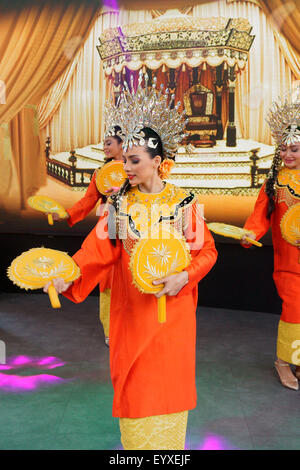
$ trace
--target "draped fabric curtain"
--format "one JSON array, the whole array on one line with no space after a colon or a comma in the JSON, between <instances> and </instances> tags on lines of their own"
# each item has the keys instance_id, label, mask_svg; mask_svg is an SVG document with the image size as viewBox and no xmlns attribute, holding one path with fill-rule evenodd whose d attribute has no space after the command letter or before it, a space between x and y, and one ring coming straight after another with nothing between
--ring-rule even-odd
<instances>
[{"instance_id":1,"label":"draped fabric curtain","mask_svg":"<svg viewBox=\"0 0 300 470\"><path fill-rule=\"evenodd\" d=\"M94 20L98 7L98 2L83 2L62 0L58 1L37 2L24 6L20 5L17 9L7 7L1 11L0 20L0 76L5 88L5 103L0 105L1 140L0 145L0 169L10 161L11 171L14 175L9 191L13 194L15 201L17 191L19 198L17 206L24 207L26 198L44 183L46 179L45 165L41 153L38 132L36 124L38 119L36 106L43 96L55 82L71 62L74 54L85 40ZM74 46L74 37L80 37L80 41ZM11 139L11 148L7 145L9 140L9 130Z\"/></svg>"},{"instance_id":2,"label":"draped fabric curtain","mask_svg":"<svg viewBox=\"0 0 300 470\"><path fill-rule=\"evenodd\" d=\"M241 17L247 18L253 28L252 33L256 35L249 53L248 61L245 69L237 76L236 85L236 98L235 102L238 136L247 139L252 139L263 143L272 144L269 128L265 120L267 112L274 100L291 87L298 77L294 74L287 62L281 48L282 44L279 44L278 37L271 22L269 22L263 10L253 3L242 1L237 1L228 3L224 0L194 7L193 16L206 16Z\"/></svg>"},{"instance_id":3,"label":"draped fabric curtain","mask_svg":"<svg viewBox=\"0 0 300 470\"><path fill-rule=\"evenodd\" d=\"M192 17L210 17L215 16L247 18L253 27L253 32L256 36L250 51L246 68L238 74L236 82L236 121L238 133L238 137L271 144L271 136L265 120L266 113L274 99L291 87L300 76L300 61L297 53L267 17L262 8L255 2L221 0L202 3L192 8ZM104 29L109 27L136 22L144 22L152 19L151 11L126 11L121 9L117 12L107 12L99 16L91 33L81 57L77 63L76 69L70 81L70 85L56 113L41 133L43 142L49 134L52 141L52 152L64 151L97 143L102 140L104 123L102 118L105 98L112 90L112 81L107 81L103 87L104 76L100 58L96 49L98 38ZM222 121L225 128L228 112L228 99L223 92L222 103ZM158 82L162 82L162 70L157 70ZM187 84L185 79L180 88L183 93ZM205 73L202 77L207 85L209 80Z\"/></svg>"},{"instance_id":4,"label":"draped fabric curtain","mask_svg":"<svg viewBox=\"0 0 300 470\"><path fill-rule=\"evenodd\" d=\"M299 27L300 23L300 4L299 0L259 0L261 5L269 20L272 21L277 28L288 41L298 54L300 54L300 31Z\"/></svg>"},{"instance_id":5,"label":"draped fabric curtain","mask_svg":"<svg viewBox=\"0 0 300 470\"><path fill-rule=\"evenodd\" d=\"M39 105L37 110L38 114L38 124L40 130L45 127L54 114L57 110L64 96L69 85L70 81L72 77L78 61L82 54L82 48L72 62L67 68L60 79L56 81L54 85L50 89L48 93L43 97Z\"/></svg>"},{"instance_id":6,"label":"draped fabric curtain","mask_svg":"<svg viewBox=\"0 0 300 470\"><path fill-rule=\"evenodd\" d=\"M267 16L268 23L272 26L273 32L280 47L281 51L293 73L298 80L300 79L300 54L299 49L300 33L296 38L289 34L289 30L285 28L283 33L283 27L286 23L287 18L291 16L294 18L293 13L298 12L299 14L300 3L299 1L277 2L277 8L275 5L276 2L271 1L249 0L226 0L227 4L232 3L253 3L263 9L263 10ZM273 4L274 9L271 8Z\"/></svg>"},{"instance_id":7,"label":"draped fabric curtain","mask_svg":"<svg viewBox=\"0 0 300 470\"><path fill-rule=\"evenodd\" d=\"M0 107L0 123L10 121L26 103L37 103L45 93L50 88L73 59L70 49L74 48L74 53L85 40L89 29L93 26L93 22L97 8L92 2L87 6L80 2L62 0L61 2L51 1L35 4L31 7L27 7L1 12L0 21L0 78L5 83L6 93L6 103ZM81 41L74 42L74 38L80 37Z\"/></svg>"},{"instance_id":8,"label":"draped fabric curtain","mask_svg":"<svg viewBox=\"0 0 300 470\"><path fill-rule=\"evenodd\" d=\"M90 144L97 144L102 140L104 131L103 115L105 102L112 88L112 82L106 83L100 57L96 48L99 43L98 38L105 29L128 23L148 21L152 19L151 11L104 11L97 18L94 26L90 33L78 58L76 67L70 80L68 88L60 103L59 108L52 118L40 132L41 139L44 143L47 136L51 136L51 152L67 151L73 148L83 147ZM39 118L41 123L42 118L40 114ZM55 84L56 89L60 86Z\"/></svg>"},{"instance_id":9,"label":"draped fabric curtain","mask_svg":"<svg viewBox=\"0 0 300 470\"><path fill-rule=\"evenodd\" d=\"M297 79L298 80L300 80L300 56L282 34L275 29L273 30L279 45L282 53L283 53L284 57L287 62L289 67L294 75Z\"/></svg>"}]
</instances>

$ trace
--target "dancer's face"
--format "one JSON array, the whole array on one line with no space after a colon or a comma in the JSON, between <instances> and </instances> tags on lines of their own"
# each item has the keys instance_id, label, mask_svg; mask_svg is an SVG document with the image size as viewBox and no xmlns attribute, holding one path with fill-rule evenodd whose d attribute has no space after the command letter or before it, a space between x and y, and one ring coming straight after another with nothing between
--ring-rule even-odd
<instances>
[{"instance_id":1,"label":"dancer's face","mask_svg":"<svg viewBox=\"0 0 300 470\"><path fill-rule=\"evenodd\" d=\"M123 157L124 159L124 169L132 186L146 183L151 181L158 176L158 169L161 162L161 157L157 155L152 159L145 146L134 146L126 152Z\"/></svg>"},{"instance_id":2,"label":"dancer's face","mask_svg":"<svg viewBox=\"0 0 300 470\"><path fill-rule=\"evenodd\" d=\"M283 162L284 166L290 169L295 169L299 170L300 168L300 142L292 145L288 145L282 144L280 148L280 156Z\"/></svg>"},{"instance_id":3,"label":"dancer's face","mask_svg":"<svg viewBox=\"0 0 300 470\"><path fill-rule=\"evenodd\" d=\"M122 141L120 144L117 139L113 137L107 137L104 141L104 147L103 145L104 152L106 157L111 158L115 160L122 160L123 155L122 146Z\"/></svg>"}]
</instances>

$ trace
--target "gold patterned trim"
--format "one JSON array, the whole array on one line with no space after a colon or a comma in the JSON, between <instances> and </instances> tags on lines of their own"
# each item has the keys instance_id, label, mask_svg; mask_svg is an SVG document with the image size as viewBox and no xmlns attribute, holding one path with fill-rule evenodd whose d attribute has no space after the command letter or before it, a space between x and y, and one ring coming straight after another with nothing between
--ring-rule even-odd
<instances>
[{"instance_id":1,"label":"gold patterned trim","mask_svg":"<svg viewBox=\"0 0 300 470\"><path fill-rule=\"evenodd\" d=\"M214 137L217 133L217 129L213 130L200 130L196 129L192 130L185 129L185 133L189 135L196 135L196 134L200 136L205 136L205 135L209 136L210 135L214 135Z\"/></svg>"},{"instance_id":2,"label":"gold patterned trim","mask_svg":"<svg viewBox=\"0 0 300 470\"><path fill-rule=\"evenodd\" d=\"M300 170L292 170L284 167L279 171L275 185L276 199L279 203L284 202L289 207L299 202L300 198Z\"/></svg>"},{"instance_id":3,"label":"gold patterned trim","mask_svg":"<svg viewBox=\"0 0 300 470\"><path fill-rule=\"evenodd\" d=\"M185 175L180 174L180 176L173 174L171 174L168 179L172 179L186 180L184 179L193 180L221 180L235 180L246 179L250 181L250 174L224 174L220 175L204 174L199 175L191 174L183 174Z\"/></svg>"},{"instance_id":4,"label":"gold patterned trim","mask_svg":"<svg viewBox=\"0 0 300 470\"><path fill-rule=\"evenodd\" d=\"M245 197L253 196L257 196L259 193L260 188L247 188L243 187L231 188L200 188L190 187L193 191L194 193L198 195L202 195L227 196L247 196Z\"/></svg>"},{"instance_id":5,"label":"gold patterned trim","mask_svg":"<svg viewBox=\"0 0 300 470\"><path fill-rule=\"evenodd\" d=\"M298 244L298 240L300 240L300 202L292 206L286 211L280 222L280 226L281 232L283 239L292 245L297 246Z\"/></svg>"},{"instance_id":6,"label":"gold patterned trim","mask_svg":"<svg viewBox=\"0 0 300 470\"><path fill-rule=\"evenodd\" d=\"M133 240L143 238L144 234L149 232L149 228L159 223L162 216L164 220L169 220L173 223L180 219L184 209L190 208L195 201L195 196L189 191L169 183L167 183L164 189L160 194L142 193L136 188L133 188L128 192L126 197L122 201L119 213L120 233L121 238L125 239L128 233Z\"/></svg>"},{"instance_id":7,"label":"gold patterned trim","mask_svg":"<svg viewBox=\"0 0 300 470\"><path fill-rule=\"evenodd\" d=\"M190 162L178 163L176 161L176 166L172 173L176 173L177 175L177 168L201 168L202 171L203 168L217 168L224 169L224 167L229 168L240 167L244 167L250 170L250 163L248 162L227 162L223 163L219 162L200 162L194 163ZM178 174L182 174L180 173L178 172Z\"/></svg>"},{"instance_id":8,"label":"gold patterned trim","mask_svg":"<svg viewBox=\"0 0 300 470\"><path fill-rule=\"evenodd\" d=\"M300 366L300 356L299 352L300 342L300 324L294 323L290 323L280 320L278 325L277 348L277 356L281 359L291 364Z\"/></svg>"}]
</instances>

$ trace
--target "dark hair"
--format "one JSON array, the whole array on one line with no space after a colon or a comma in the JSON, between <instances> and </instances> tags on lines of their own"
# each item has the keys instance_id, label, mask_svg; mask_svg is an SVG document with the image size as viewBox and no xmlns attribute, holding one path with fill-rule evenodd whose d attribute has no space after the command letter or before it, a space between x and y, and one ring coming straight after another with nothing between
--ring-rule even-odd
<instances>
[{"instance_id":1,"label":"dark hair","mask_svg":"<svg viewBox=\"0 0 300 470\"><path fill-rule=\"evenodd\" d=\"M152 160L156 155L160 156L162 160L164 160L163 147L161 139L159 135L153 130L150 128L146 127L141 130L144 134L145 143L145 147L149 155ZM112 204L116 213L118 213L119 207L121 200L131 188L131 184L127 178L117 193L111 196ZM108 226L109 224L108 231L109 235L112 242L115 246L115 237L110 235L115 233L114 226L115 228L115 221L112 216L109 219ZM156 140L152 143L156 145L156 149L151 146L149 148L148 143L150 138Z\"/></svg>"},{"instance_id":2,"label":"dark hair","mask_svg":"<svg viewBox=\"0 0 300 470\"><path fill-rule=\"evenodd\" d=\"M267 218L270 219L271 215L275 209L275 185L281 164L280 150L280 146L277 146L275 150L275 154L273 160L268 178L267 178L265 191L269 199L268 207L267 212Z\"/></svg>"},{"instance_id":3,"label":"dark hair","mask_svg":"<svg viewBox=\"0 0 300 470\"><path fill-rule=\"evenodd\" d=\"M112 138L116 140L118 143L118 144L122 143L122 141L121 137L116 133L121 132L121 128L118 126L114 126L114 130L115 134L111 136L107 136L106 139L108 138ZM111 162L114 159L111 157L104 157L104 162L107 163Z\"/></svg>"},{"instance_id":4,"label":"dark hair","mask_svg":"<svg viewBox=\"0 0 300 470\"><path fill-rule=\"evenodd\" d=\"M145 136L146 145L146 149L148 153L149 153L151 158L153 158L157 155L161 156L162 161L164 159L162 142L160 136L153 130L150 128L146 127L142 129L142 131ZM154 139L154 144L157 144L156 148L150 147L148 146L149 138Z\"/></svg>"}]
</instances>

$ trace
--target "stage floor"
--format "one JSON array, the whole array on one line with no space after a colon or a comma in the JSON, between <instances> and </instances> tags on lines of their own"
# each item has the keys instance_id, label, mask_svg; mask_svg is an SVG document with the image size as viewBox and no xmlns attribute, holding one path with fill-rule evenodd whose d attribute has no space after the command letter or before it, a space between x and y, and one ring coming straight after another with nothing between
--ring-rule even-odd
<instances>
[{"instance_id":1,"label":"stage floor","mask_svg":"<svg viewBox=\"0 0 300 470\"><path fill-rule=\"evenodd\" d=\"M12 368L0 370L0 413L1 417L0 438L0 449L121 449L118 419L112 419L111 412L113 392L109 372L109 350L104 344L102 331L98 316L98 298L90 296L84 303L75 305L62 297L62 310L53 310L45 294L1 294L0 303L1 322L0 339L6 343L6 361ZM198 402L197 408L189 413L186 449L300 449L299 406L299 393L285 388L280 384L273 365L279 315L218 309L201 307L198 311L197 350L197 380ZM12 358L18 356L13 365Z\"/></svg>"}]
</instances>

